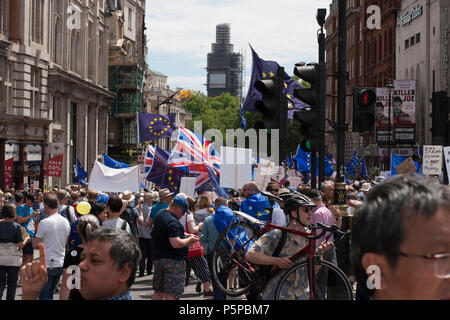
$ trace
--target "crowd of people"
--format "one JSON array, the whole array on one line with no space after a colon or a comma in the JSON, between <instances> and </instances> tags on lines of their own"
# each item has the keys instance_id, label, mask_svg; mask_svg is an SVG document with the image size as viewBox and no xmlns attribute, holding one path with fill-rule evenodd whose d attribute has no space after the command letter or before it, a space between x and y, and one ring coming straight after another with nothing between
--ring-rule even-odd
<instances>
[{"instance_id":1,"label":"crowd of people","mask_svg":"<svg viewBox=\"0 0 450 320\"><path fill-rule=\"evenodd\" d=\"M201 193L195 198L157 187L139 193L125 192L105 194L76 185L63 189L55 187L44 194L41 190L0 192L0 299L7 288L6 299L15 300L17 285L22 287L22 299L52 300L57 289L61 300L99 299L120 300L134 299L130 289L136 277L153 275L153 300L172 300L181 298L193 271L197 278L196 292L220 301L227 298L212 278L212 255L216 241L225 224L232 222L233 210L238 209L263 221L271 218L273 224L307 232L309 225L319 223L341 225L343 212L334 205L334 182L325 180L318 191L305 184L293 189L288 183L271 182L263 193L254 182L248 182L239 190L228 190L228 198L215 196L210 192ZM412 175L381 181L355 181L346 188L347 214L354 215L352 242L352 258L358 282L357 299L373 298L438 297L437 293L414 291L410 283L402 282L395 276L403 264L427 262L435 267L427 275L429 288L434 283L436 291L442 281L448 281L450 224L450 200L449 187ZM248 262L286 269L294 263L288 257L306 245L308 241L290 233L276 257L274 253L282 233L274 229L260 237L246 253ZM317 244L317 255L334 264L338 264L332 236L325 235ZM386 269L390 277L383 277L380 290L372 290L367 285L367 267L373 264ZM436 247L422 235L420 244L404 226L417 223L437 236ZM278 279L273 277L260 292L250 292L246 299L272 299ZM284 201L273 201L268 211L267 192ZM318 289L327 285L327 275L320 275ZM228 279L218 279L225 286L232 286ZM301 286L306 279L297 279L295 286ZM34 249L39 249L39 259L34 259ZM449 297L448 288L438 292ZM281 294L289 299L291 293L287 291ZM386 234L386 240L379 238Z\"/></svg>"}]
</instances>

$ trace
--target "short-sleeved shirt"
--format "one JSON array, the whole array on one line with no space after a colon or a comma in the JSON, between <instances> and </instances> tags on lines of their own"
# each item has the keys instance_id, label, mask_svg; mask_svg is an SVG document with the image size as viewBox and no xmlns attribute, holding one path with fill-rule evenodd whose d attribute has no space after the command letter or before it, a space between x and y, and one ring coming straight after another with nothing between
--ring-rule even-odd
<instances>
[{"instance_id":1,"label":"short-sleeved shirt","mask_svg":"<svg viewBox=\"0 0 450 320\"><path fill-rule=\"evenodd\" d=\"M169 238L174 238L178 237L181 239L185 239L184 227L176 217L168 210L164 210L159 212L154 221L153 229L151 234L152 236L152 248L153 260L158 260L162 258L178 260L183 260L187 256L188 246L177 249L173 248L170 242Z\"/></svg>"},{"instance_id":2,"label":"short-sleeved shirt","mask_svg":"<svg viewBox=\"0 0 450 320\"><path fill-rule=\"evenodd\" d=\"M291 283L285 283L281 292L281 300L298 300L309 299L309 293L303 290L308 287L307 285L307 273L302 271L303 272L299 272L294 276L290 276L289 279ZM275 229L261 236L253 245L249 251L262 252L269 256L273 255L281 238L282 234L281 230ZM278 257L288 257L293 255L308 245L308 240L302 237L299 244L293 234L287 233L286 242ZM262 300L274 300L275 291L283 272L279 272L276 276L269 280L263 294ZM295 261L300 262L301 260Z\"/></svg>"},{"instance_id":3,"label":"short-sleeved shirt","mask_svg":"<svg viewBox=\"0 0 450 320\"><path fill-rule=\"evenodd\" d=\"M22 235L21 226L15 222L0 222L0 243L14 243L16 244L22 241Z\"/></svg>"},{"instance_id":4,"label":"short-sleeved shirt","mask_svg":"<svg viewBox=\"0 0 450 320\"><path fill-rule=\"evenodd\" d=\"M47 268L62 267L63 265L65 254L65 249L70 231L70 225L67 219L58 214L53 214L48 217L40 222L36 237L41 239L45 247L47 255Z\"/></svg>"},{"instance_id":5,"label":"short-sleeved shirt","mask_svg":"<svg viewBox=\"0 0 450 320\"><path fill-rule=\"evenodd\" d=\"M25 205L21 205L17 207L16 214L17 216L26 217L30 216L33 212L33 208ZM26 230L30 237L34 237L35 235L35 224L34 219L36 218L31 218L26 222L20 225L26 229Z\"/></svg>"},{"instance_id":6,"label":"short-sleeved shirt","mask_svg":"<svg viewBox=\"0 0 450 320\"><path fill-rule=\"evenodd\" d=\"M169 204L167 203L166 203L159 202L154 205L153 206L151 210L150 217L150 219L151 217L154 221L157 215L160 211L168 208Z\"/></svg>"},{"instance_id":7,"label":"short-sleeved shirt","mask_svg":"<svg viewBox=\"0 0 450 320\"><path fill-rule=\"evenodd\" d=\"M310 219L310 223L311 225L316 224L319 222L329 226L331 226L335 223L335 219L333 213L323 204L319 206L318 206L313 209L313 213ZM316 240L316 245L317 247L325 240L327 236L330 236L329 240L328 241L330 242L334 240L334 238L332 234L330 235L330 232L327 232L325 235L320 238ZM316 229L316 234L320 234L321 231L322 233L322 229Z\"/></svg>"}]
</instances>

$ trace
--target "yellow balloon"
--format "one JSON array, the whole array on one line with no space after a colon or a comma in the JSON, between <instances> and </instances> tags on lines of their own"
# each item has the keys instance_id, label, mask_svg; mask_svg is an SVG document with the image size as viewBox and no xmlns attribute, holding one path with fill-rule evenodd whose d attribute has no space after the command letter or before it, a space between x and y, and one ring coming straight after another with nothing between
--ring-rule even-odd
<instances>
[{"instance_id":1,"label":"yellow balloon","mask_svg":"<svg viewBox=\"0 0 450 320\"><path fill-rule=\"evenodd\" d=\"M91 209L91 205L88 202L84 201L77 204L76 209L79 214L84 215L89 213Z\"/></svg>"}]
</instances>

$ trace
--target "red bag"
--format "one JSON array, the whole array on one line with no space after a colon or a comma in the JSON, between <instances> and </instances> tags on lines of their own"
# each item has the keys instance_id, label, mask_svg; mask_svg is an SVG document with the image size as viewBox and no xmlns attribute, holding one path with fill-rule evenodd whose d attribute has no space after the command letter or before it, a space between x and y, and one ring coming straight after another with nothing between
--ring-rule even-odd
<instances>
[{"instance_id":1,"label":"red bag","mask_svg":"<svg viewBox=\"0 0 450 320\"><path fill-rule=\"evenodd\" d=\"M190 258L198 256L203 256L203 249L199 241L196 242L188 245L188 253L187 258ZM185 232L188 233L187 222L187 213L185 216Z\"/></svg>"}]
</instances>

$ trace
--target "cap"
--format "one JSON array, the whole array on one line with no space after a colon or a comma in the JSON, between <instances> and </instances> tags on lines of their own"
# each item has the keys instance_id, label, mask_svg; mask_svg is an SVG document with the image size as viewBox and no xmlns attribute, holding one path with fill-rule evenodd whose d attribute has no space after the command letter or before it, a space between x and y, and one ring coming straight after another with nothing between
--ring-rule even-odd
<instances>
[{"instance_id":1,"label":"cap","mask_svg":"<svg viewBox=\"0 0 450 320\"><path fill-rule=\"evenodd\" d=\"M292 195L291 191L289 189L285 188L280 188L278 195L278 196L282 198L284 197L288 197Z\"/></svg>"},{"instance_id":2,"label":"cap","mask_svg":"<svg viewBox=\"0 0 450 320\"><path fill-rule=\"evenodd\" d=\"M185 212L188 211L188 204L186 198L185 198L181 196L177 196L172 200L173 202L174 203L182 208Z\"/></svg>"},{"instance_id":3,"label":"cap","mask_svg":"<svg viewBox=\"0 0 450 320\"><path fill-rule=\"evenodd\" d=\"M366 192L370 190L371 188L370 184L366 182L364 183L363 183L360 189L362 191L366 191Z\"/></svg>"}]
</instances>

